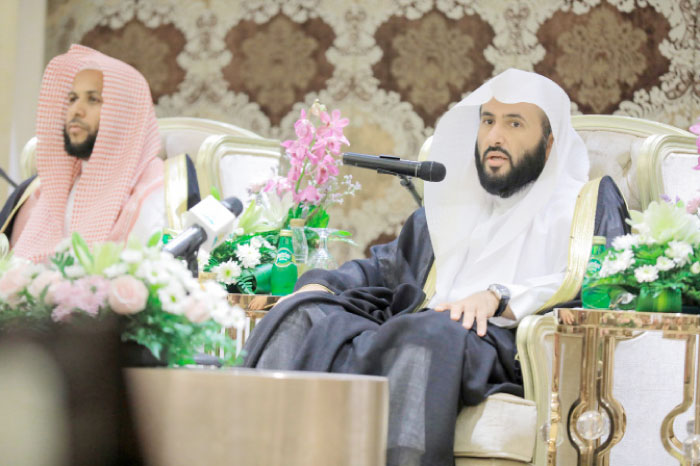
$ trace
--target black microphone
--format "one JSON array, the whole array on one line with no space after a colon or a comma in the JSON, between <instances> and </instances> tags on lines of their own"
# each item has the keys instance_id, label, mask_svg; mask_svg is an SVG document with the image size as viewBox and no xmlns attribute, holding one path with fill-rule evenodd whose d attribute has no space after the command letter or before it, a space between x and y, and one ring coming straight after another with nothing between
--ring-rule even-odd
<instances>
[{"instance_id":1,"label":"black microphone","mask_svg":"<svg viewBox=\"0 0 700 466\"><path fill-rule=\"evenodd\" d=\"M209 249L213 249L230 230L234 220L243 211L243 204L237 197L230 197L219 202L210 195L187 212L185 221L186 227L183 231L164 246L163 250L170 253L175 257L187 257L195 254L202 245L207 243ZM222 205L225 209L221 209Z\"/></svg>"},{"instance_id":2,"label":"black microphone","mask_svg":"<svg viewBox=\"0 0 700 466\"><path fill-rule=\"evenodd\" d=\"M234 216L238 217L242 213L243 209L243 203L236 197L230 197L220 201L222 205L228 209Z\"/></svg>"},{"instance_id":3,"label":"black microphone","mask_svg":"<svg viewBox=\"0 0 700 466\"><path fill-rule=\"evenodd\" d=\"M408 160L403 160L397 157L385 155L376 156L356 153L345 152L343 155L343 163L347 165L376 170L380 173L392 174L400 176L416 177L428 182L438 182L444 180L446 173L446 169L444 165L438 162L430 161L420 162Z\"/></svg>"}]
</instances>

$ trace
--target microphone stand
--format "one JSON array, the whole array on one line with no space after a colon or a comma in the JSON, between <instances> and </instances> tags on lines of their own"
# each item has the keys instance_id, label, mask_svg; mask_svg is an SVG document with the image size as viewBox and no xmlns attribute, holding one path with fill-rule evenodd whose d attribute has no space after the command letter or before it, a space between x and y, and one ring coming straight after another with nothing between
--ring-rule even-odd
<instances>
[{"instance_id":1,"label":"microphone stand","mask_svg":"<svg viewBox=\"0 0 700 466\"><path fill-rule=\"evenodd\" d=\"M0 177L1 177L10 184L13 188L17 188L18 186L18 184L13 180L7 174L1 167L0 170Z\"/></svg>"},{"instance_id":2,"label":"microphone stand","mask_svg":"<svg viewBox=\"0 0 700 466\"><path fill-rule=\"evenodd\" d=\"M422 200L415 187L412 181L411 177L404 175L397 175L400 179L400 184L406 188L411 194L414 199L417 203L418 207L422 207Z\"/></svg>"}]
</instances>

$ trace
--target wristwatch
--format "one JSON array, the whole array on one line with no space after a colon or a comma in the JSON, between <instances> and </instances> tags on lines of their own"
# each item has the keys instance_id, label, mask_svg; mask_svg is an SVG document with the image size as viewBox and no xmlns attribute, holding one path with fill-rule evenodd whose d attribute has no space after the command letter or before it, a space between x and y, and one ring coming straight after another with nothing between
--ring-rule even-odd
<instances>
[{"instance_id":1,"label":"wristwatch","mask_svg":"<svg viewBox=\"0 0 700 466\"><path fill-rule=\"evenodd\" d=\"M501 316L507 307L509 301L511 297L510 290L506 287L502 285L498 284L492 284L487 287L487 290L493 293L495 297L499 300L499 304L493 317Z\"/></svg>"}]
</instances>

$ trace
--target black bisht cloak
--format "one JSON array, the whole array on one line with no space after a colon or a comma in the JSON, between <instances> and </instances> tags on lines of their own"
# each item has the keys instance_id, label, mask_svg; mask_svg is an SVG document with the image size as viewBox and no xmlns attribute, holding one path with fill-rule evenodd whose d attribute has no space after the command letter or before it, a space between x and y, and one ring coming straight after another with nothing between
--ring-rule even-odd
<instances>
[{"instance_id":1,"label":"black bisht cloak","mask_svg":"<svg viewBox=\"0 0 700 466\"><path fill-rule=\"evenodd\" d=\"M517 363L514 331L489 324L484 338L451 320L447 312L440 313L420 307L426 297L422 289L434 259L424 209L420 208L411 215L397 239L389 243L372 247L370 259L348 261L335 271L311 270L299 278L296 288L313 283L326 286L335 293L309 292L293 296L273 308L256 326L246 345L246 366L282 370L302 370L388 376L390 392L390 405L387 464L453 465L453 447L456 417L461 407L479 404L490 394L502 392L523 396L522 381ZM596 234L606 233L612 237L625 233L627 211L622 197L611 179L604 178L599 189Z\"/></svg>"}]
</instances>

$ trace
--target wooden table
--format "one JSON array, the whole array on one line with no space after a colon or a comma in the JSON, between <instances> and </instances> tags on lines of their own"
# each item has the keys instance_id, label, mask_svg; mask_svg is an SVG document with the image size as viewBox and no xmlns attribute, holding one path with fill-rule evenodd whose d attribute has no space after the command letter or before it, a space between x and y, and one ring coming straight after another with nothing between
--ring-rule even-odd
<instances>
[{"instance_id":1,"label":"wooden table","mask_svg":"<svg viewBox=\"0 0 700 466\"><path fill-rule=\"evenodd\" d=\"M306 372L270 371L237 368L229 369L164 369L125 369L126 376L138 429L149 464L166 466L225 465L295 466L332 465L384 465L385 461L388 418L388 381L383 377Z\"/></svg>"}]
</instances>

